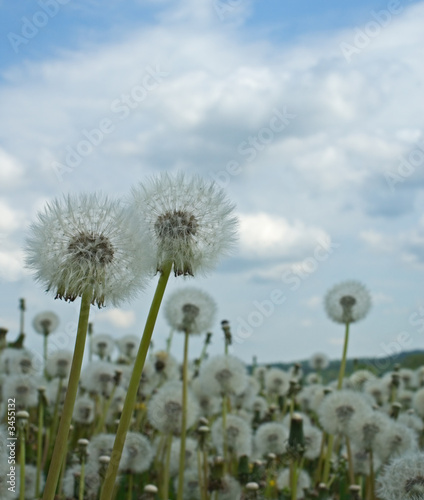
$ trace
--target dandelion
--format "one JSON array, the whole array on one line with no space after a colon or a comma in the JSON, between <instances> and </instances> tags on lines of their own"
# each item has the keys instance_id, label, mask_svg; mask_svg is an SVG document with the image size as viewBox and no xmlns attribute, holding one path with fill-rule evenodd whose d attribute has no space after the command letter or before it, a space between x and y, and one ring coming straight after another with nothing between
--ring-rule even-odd
<instances>
[{"instance_id":1,"label":"dandelion","mask_svg":"<svg viewBox=\"0 0 424 500\"><path fill-rule=\"evenodd\" d=\"M47 336L52 333L58 328L60 321L58 316L54 312L46 311L37 314L33 319L32 325L35 331L40 334Z\"/></svg>"},{"instance_id":2,"label":"dandelion","mask_svg":"<svg viewBox=\"0 0 424 500\"><path fill-rule=\"evenodd\" d=\"M383 473L379 479L380 488L378 494L384 500L420 500L424 498L424 454L420 453L413 453L392 460L390 464L386 466Z\"/></svg>"},{"instance_id":3,"label":"dandelion","mask_svg":"<svg viewBox=\"0 0 424 500\"><path fill-rule=\"evenodd\" d=\"M129 334L122 337L116 340L116 343L121 353L125 356L132 360L136 355L137 348L139 343L139 339L137 336Z\"/></svg>"},{"instance_id":4,"label":"dandelion","mask_svg":"<svg viewBox=\"0 0 424 500\"><path fill-rule=\"evenodd\" d=\"M57 377L62 378L67 378L70 372L73 353L67 350L61 350L56 352L49 357L47 361L46 370L48 375L53 378Z\"/></svg>"},{"instance_id":5,"label":"dandelion","mask_svg":"<svg viewBox=\"0 0 424 500\"><path fill-rule=\"evenodd\" d=\"M235 415L229 414L226 418L226 441L229 451L238 457L242 455L251 455L252 439L251 431L250 427L245 420ZM219 453L223 453L224 447L224 434L222 417L219 417L212 426L211 431L212 442L217 449Z\"/></svg>"},{"instance_id":6,"label":"dandelion","mask_svg":"<svg viewBox=\"0 0 424 500\"><path fill-rule=\"evenodd\" d=\"M153 451L149 439L145 436L139 433L133 432L129 432L127 435L124 447L123 458L120 464L120 470L133 474L138 474L147 470L150 466L153 456Z\"/></svg>"},{"instance_id":7,"label":"dandelion","mask_svg":"<svg viewBox=\"0 0 424 500\"><path fill-rule=\"evenodd\" d=\"M150 242L146 235L137 231L131 226L128 210L124 210L119 202L114 202L100 195L94 194L86 194L78 196L68 196L61 200L56 199L38 214L38 221L32 224L26 247L26 266L34 272L35 278L58 298L73 302L77 297L81 297L80 315L72 367L69 382L67 396L61 418L43 498L49 500L53 498L57 483L71 421L81 367L88 324L90 304L96 304L101 308L107 301L116 306L128 299L133 297L145 286L147 277L152 269Z\"/></svg>"},{"instance_id":8,"label":"dandelion","mask_svg":"<svg viewBox=\"0 0 424 500\"><path fill-rule=\"evenodd\" d=\"M349 386L353 389L361 392L365 384L370 381L378 379L373 373L368 370L358 370L353 373L349 378Z\"/></svg>"},{"instance_id":9,"label":"dandelion","mask_svg":"<svg viewBox=\"0 0 424 500\"><path fill-rule=\"evenodd\" d=\"M233 246L236 238L237 220L233 213L235 208L227 199L223 190L212 182L206 182L197 177L188 178L182 173L174 177L165 173L145 184L133 189L131 207L137 215L135 219L142 231L148 235L155 248L153 255L156 260L156 268L160 275L137 355L126 399L117 432L114 450L115 460L110 462L100 500L110 500L113 486L117 473L117 463L121 454L125 435L129 428L133 409L136 401L138 386L159 309L172 268L176 276L186 276L209 272L217 263L223 254L227 254ZM182 438L185 431L185 419L187 371L187 363L184 363L183 376L183 409ZM197 315L196 310L185 311L187 321ZM177 500L182 500L182 489L183 483L180 479ZM186 327L185 352L188 348L188 335ZM182 471L184 457L182 457Z\"/></svg>"},{"instance_id":10,"label":"dandelion","mask_svg":"<svg viewBox=\"0 0 424 500\"><path fill-rule=\"evenodd\" d=\"M81 396L76 399L74 407L73 416L74 421L81 424L85 425L89 425L94 421L95 413L95 403L90 397L86 396Z\"/></svg>"},{"instance_id":11,"label":"dandelion","mask_svg":"<svg viewBox=\"0 0 424 500\"><path fill-rule=\"evenodd\" d=\"M419 389L415 392L415 394L413 400L413 407L417 413L421 418L424 418L424 387Z\"/></svg>"},{"instance_id":12,"label":"dandelion","mask_svg":"<svg viewBox=\"0 0 424 500\"><path fill-rule=\"evenodd\" d=\"M132 202L138 213L142 225L147 224L149 234L157 249L157 270L162 271L165 263L172 261L175 275L195 275L199 272L205 272L213 269L221 256L228 253L235 243L237 220L233 213L235 208L227 199L224 191L216 184L196 176L190 178L182 173L173 176L166 173L152 179L149 183L134 189Z\"/></svg>"},{"instance_id":13,"label":"dandelion","mask_svg":"<svg viewBox=\"0 0 424 500\"><path fill-rule=\"evenodd\" d=\"M91 394L101 394L108 397L111 393L115 384L115 377L116 365L105 361L98 361L90 364L85 368L81 375L81 386Z\"/></svg>"},{"instance_id":14,"label":"dandelion","mask_svg":"<svg viewBox=\"0 0 424 500\"><path fill-rule=\"evenodd\" d=\"M282 455L286 450L288 435L288 431L281 423L273 422L265 423L259 426L254 437L254 443L255 449L259 457L267 456L269 453L273 453L277 455Z\"/></svg>"},{"instance_id":15,"label":"dandelion","mask_svg":"<svg viewBox=\"0 0 424 500\"><path fill-rule=\"evenodd\" d=\"M176 331L185 332L192 334L198 334L203 333L212 327L216 314L216 305L211 296L202 290L192 287L185 287L187 288L178 289L171 294L166 302L164 310L166 319L169 325Z\"/></svg>"},{"instance_id":16,"label":"dandelion","mask_svg":"<svg viewBox=\"0 0 424 500\"><path fill-rule=\"evenodd\" d=\"M331 393L325 397L318 410L318 414L320 423L326 432L330 434L346 434L352 418L356 414L369 412L370 406L365 398L362 394L349 390L341 390Z\"/></svg>"},{"instance_id":17,"label":"dandelion","mask_svg":"<svg viewBox=\"0 0 424 500\"><path fill-rule=\"evenodd\" d=\"M3 401L15 400L16 406L16 410L27 410L36 407L38 403L38 394L37 389L40 384L38 379L32 376L23 374L9 375L5 381L3 387Z\"/></svg>"},{"instance_id":18,"label":"dandelion","mask_svg":"<svg viewBox=\"0 0 424 500\"><path fill-rule=\"evenodd\" d=\"M344 324L349 323L356 322L364 318L368 313L371 306L371 299L368 290L359 282L353 281L346 281L336 285L330 289L325 298L325 308L328 315L333 321Z\"/></svg>"},{"instance_id":19,"label":"dandelion","mask_svg":"<svg viewBox=\"0 0 424 500\"><path fill-rule=\"evenodd\" d=\"M288 373L278 368L271 368L266 372L265 377L265 389L269 395L278 396L282 396L286 395L289 389L290 385L290 379Z\"/></svg>"},{"instance_id":20,"label":"dandelion","mask_svg":"<svg viewBox=\"0 0 424 500\"><path fill-rule=\"evenodd\" d=\"M359 282L351 280L340 283L332 287L327 293L324 300L325 309L329 317L335 322L345 324L345 332L342 359L341 360L337 384L337 390L342 389L346 365L346 361L349 337L349 328L351 323L356 322L364 318L367 314L371 306L371 299L368 290ZM333 445L334 436L330 433L327 449L327 454L325 459L323 480L324 484L328 481L330 462Z\"/></svg>"},{"instance_id":21,"label":"dandelion","mask_svg":"<svg viewBox=\"0 0 424 500\"><path fill-rule=\"evenodd\" d=\"M106 334L97 334L91 337L91 343L92 353L96 354L102 360L106 360L110 359L115 347L115 341L110 335Z\"/></svg>"},{"instance_id":22,"label":"dandelion","mask_svg":"<svg viewBox=\"0 0 424 500\"><path fill-rule=\"evenodd\" d=\"M147 237L134 230L129 223L128 212L122 208L120 203L96 194L69 196L61 200L57 199L47 206L44 211L38 214L38 222L32 225L26 248L26 264L35 274L35 279L41 283L58 298L68 301L72 301L90 291L90 302L101 307L108 301L115 306L136 295L146 285L146 275L150 274L152 266L149 241Z\"/></svg>"},{"instance_id":23,"label":"dandelion","mask_svg":"<svg viewBox=\"0 0 424 500\"><path fill-rule=\"evenodd\" d=\"M416 434L413 430L401 423L391 420L389 425L380 433L377 436L375 440L375 452L384 463L391 458L394 458L405 454L408 452L415 452L418 446Z\"/></svg>"},{"instance_id":24,"label":"dandelion","mask_svg":"<svg viewBox=\"0 0 424 500\"><path fill-rule=\"evenodd\" d=\"M111 434L101 433L91 438L87 450L88 458L87 465L92 465L98 472L100 467L99 459L104 456L111 457L114 440L115 435Z\"/></svg>"},{"instance_id":25,"label":"dandelion","mask_svg":"<svg viewBox=\"0 0 424 500\"><path fill-rule=\"evenodd\" d=\"M181 434L183 406L182 401L182 382L167 382L153 395L148 405L148 418L154 428L165 434ZM186 429L191 427L197 420L199 412L199 408L195 397L188 391L187 398L187 408Z\"/></svg>"},{"instance_id":26,"label":"dandelion","mask_svg":"<svg viewBox=\"0 0 424 500\"><path fill-rule=\"evenodd\" d=\"M184 452L185 454L185 465L186 469L195 469L197 466L197 441L191 438L187 438L186 440ZM174 438L172 442L170 454L170 473L171 477L176 476L179 471L180 458L181 450L181 440L178 438Z\"/></svg>"},{"instance_id":27,"label":"dandelion","mask_svg":"<svg viewBox=\"0 0 424 500\"><path fill-rule=\"evenodd\" d=\"M410 428L415 431L418 435L422 432L424 428L424 424L421 418L417 415L415 413L413 409L409 409L408 411L403 413L398 417L397 421Z\"/></svg>"},{"instance_id":28,"label":"dandelion","mask_svg":"<svg viewBox=\"0 0 424 500\"><path fill-rule=\"evenodd\" d=\"M323 353L316 353L310 358L309 363L309 365L311 368L319 373L327 368L329 364L329 360L327 355Z\"/></svg>"},{"instance_id":29,"label":"dandelion","mask_svg":"<svg viewBox=\"0 0 424 500\"><path fill-rule=\"evenodd\" d=\"M200 380L208 394L217 396L221 395L240 394L245 390L248 380L245 364L234 356L228 355L220 355L212 358L205 363L200 372Z\"/></svg>"}]
</instances>

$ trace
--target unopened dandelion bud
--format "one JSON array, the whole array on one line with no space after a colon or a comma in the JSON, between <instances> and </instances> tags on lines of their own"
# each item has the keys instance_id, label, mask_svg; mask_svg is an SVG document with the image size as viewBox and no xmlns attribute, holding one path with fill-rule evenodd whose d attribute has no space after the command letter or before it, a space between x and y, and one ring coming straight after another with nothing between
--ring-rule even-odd
<instances>
[{"instance_id":1,"label":"unopened dandelion bud","mask_svg":"<svg viewBox=\"0 0 424 500\"><path fill-rule=\"evenodd\" d=\"M390 417L395 420L397 420L398 417L401 409L402 409L402 404L398 402L394 402L393 404L392 402L391 408Z\"/></svg>"},{"instance_id":2,"label":"unopened dandelion bud","mask_svg":"<svg viewBox=\"0 0 424 500\"><path fill-rule=\"evenodd\" d=\"M259 484L256 482L250 482L245 485L247 495L246 498L250 500L256 500L258 497Z\"/></svg>"},{"instance_id":3,"label":"unopened dandelion bud","mask_svg":"<svg viewBox=\"0 0 424 500\"><path fill-rule=\"evenodd\" d=\"M398 388L400 384L400 377L398 373L397 372L393 372L391 378L391 385L394 387Z\"/></svg>"},{"instance_id":4,"label":"unopened dandelion bud","mask_svg":"<svg viewBox=\"0 0 424 500\"><path fill-rule=\"evenodd\" d=\"M232 337L230 329L230 325L228 321L227 320L223 320L221 323L221 326L223 330L225 338L225 341L227 345L231 345L232 343Z\"/></svg>"},{"instance_id":5,"label":"unopened dandelion bud","mask_svg":"<svg viewBox=\"0 0 424 500\"><path fill-rule=\"evenodd\" d=\"M257 460L253 462L253 465L250 477L252 481L259 483L265 476L265 471L262 460Z\"/></svg>"},{"instance_id":6,"label":"unopened dandelion bud","mask_svg":"<svg viewBox=\"0 0 424 500\"><path fill-rule=\"evenodd\" d=\"M319 483L317 488L318 490L318 499L321 500L328 500L329 496L329 490L328 486L324 483Z\"/></svg>"},{"instance_id":7,"label":"unopened dandelion bud","mask_svg":"<svg viewBox=\"0 0 424 500\"><path fill-rule=\"evenodd\" d=\"M247 455L243 455L239 457L238 470L238 477L239 481L243 484L247 482L249 475L249 458Z\"/></svg>"},{"instance_id":8,"label":"unopened dandelion bud","mask_svg":"<svg viewBox=\"0 0 424 500\"><path fill-rule=\"evenodd\" d=\"M7 345L6 337L8 332L8 329L1 327L0 328L0 351L6 347Z\"/></svg>"},{"instance_id":9,"label":"unopened dandelion bud","mask_svg":"<svg viewBox=\"0 0 424 500\"><path fill-rule=\"evenodd\" d=\"M349 490L351 495L351 499L354 500L359 500L360 498L360 493L361 489L359 485L353 484L354 485L350 485Z\"/></svg>"},{"instance_id":10,"label":"unopened dandelion bud","mask_svg":"<svg viewBox=\"0 0 424 500\"><path fill-rule=\"evenodd\" d=\"M216 482L214 481L221 480L224 476L224 458L220 456L216 456L214 459L213 464L211 470L211 482Z\"/></svg>"},{"instance_id":11,"label":"unopened dandelion bud","mask_svg":"<svg viewBox=\"0 0 424 500\"><path fill-rule=\"evenodd\" d=\"M303 419L300 414L294 413L291 419L290 427L290 431L288 444L288 448L289 452L293 453L299 456L303 455L305 447L305 443L303 429Z\"/></svg>"},{"instance_id":12,"label":"unopened dandelion bud","mask_svg":"<svg viewBox=\"0 0 424 500\"><path fill-rule=\"evenodd\" d=\"M120 384L122 376L122 370L118 369L116 369L114 373L113 381L116 386L118 386Z\"/></svg>"},{"instance_id":13,"label":"unopened dandelion bud","mask_svg":"<svg viewBox=\"0 0 424 500\"><path fill-rule=\"evenodd\" d=\"M155 485L149 484L144 487L145 498L144 496L142 497L146 499L147 500L155 500L156 496L158 492L158 488Z\"/></svg>"}]
</instances>

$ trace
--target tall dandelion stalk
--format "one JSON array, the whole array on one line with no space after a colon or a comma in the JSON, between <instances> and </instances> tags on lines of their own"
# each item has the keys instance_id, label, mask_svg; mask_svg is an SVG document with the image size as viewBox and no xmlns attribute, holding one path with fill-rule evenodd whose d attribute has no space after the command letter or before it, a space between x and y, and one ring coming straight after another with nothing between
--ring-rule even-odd
<instances>
[{"instance_id":1,"label":"tall dandelion stalk","mask_svg":"<svg viewBox=\"0 0 424 500\"><path fill-rule=\"evenodd\" d=\"M224 193L214 182L206 182L198 177L187 178L184 174L180 173L174 176L164 174L151 179L150 183L142 184L133 189L130 205L132 212L136 214L139 230L148 235L155 248L156 268L160 276L144 330L114 443L112 455L105 477L100 500L111 500L124 444L136 402L138 387L159 309L171 271L177 276L193 276L199 272L205 272L213 269L222 254L227 253L234 243L237 220L233 215L234 206L227 201Z\"/></svg>"},{"instance_id":2,"label":"tall dandelion stalk","mask_svg":"<svg viewBox=\"0 0 424 500\"><path fill-rule=\"evenodd\" d=\"M27 267L34 271L36 280L40 282L58 298L71 302L80 297L81 301L77 332L67 391L53 451L43 496L43 500L53 500L56 490L61 468L64 463L74 405L77 393L86 340L91 304L103 307L106 301L116 305L133 296L142 288L152 268L152 262L149 257L149 240L133 230L128 212L118 201L113 202L99 194L84 195L70 196L54 201L38 214L38 221L31 226L30 235L27 241Z\"/></svg>"},{"instance_id":3,"label":"tall dandelion stalk","mask_svg":"<svg viewBox=\"0 0 424 500\"><path fill-rule=\"evenodd\" d=\"M328 315L334 322L344 324L345 326L345 332L343 350L338 377L337 390L341 390L345 373L349 335L350 324L364 318L368 313L371 306L371 300L369 292L360 282L354 281L346 281L336 285L330 289L325 298L325 308ZM334 441L334 435L330 434L328 438L327 451L324 464L323 479L324 484L328 482L330 468L330 464Z\"/></svg>"}]
</instances>

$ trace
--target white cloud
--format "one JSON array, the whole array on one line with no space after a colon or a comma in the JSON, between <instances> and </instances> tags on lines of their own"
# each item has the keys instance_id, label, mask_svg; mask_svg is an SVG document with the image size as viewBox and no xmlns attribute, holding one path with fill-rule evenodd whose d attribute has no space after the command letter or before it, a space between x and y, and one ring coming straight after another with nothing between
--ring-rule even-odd
<instances>
[{"instance_id":1,"label":"white cloud","mask_svg":"<svg viewBox=\"0 0 424 500\"><path fill-rule=\"evenodd\" d=\"M128 328L134 325L136 320L136 316L134 311L130 310L114 309L111 309L98 312L96 319L100 322L106 322L110 323L114 326L120 328Z\"/></svg>"},{"instance_id":2,"label":"white cloud","mask_svg":"<svg viewBox=\"0 0 424 500\"><path fill-rule=\"evenodd\" d=\"M242 255L251 258L279 258L283 259L288 257L292 258L297 254L303 255L310 251L322 241L328 240L328 236L325 231L319 228L311 227L306 226L302 221L295 221L292 225L285 218L264 213L258 213L256 214L242 214L239 216L240 222L240 237L241 251Z\"/></svg>"},{"instance_id":3,"label":"white cloud","mask_svg":"<svg viewBox=\"0 0 424 500\"><path fill-rule=\"evenodd\" d=\"M14 187L20 183L24 170L18 159L14 156L5 151L4 149L0 148L0 189L4 191L9 188Z\"/></svg>"}]
</instances>

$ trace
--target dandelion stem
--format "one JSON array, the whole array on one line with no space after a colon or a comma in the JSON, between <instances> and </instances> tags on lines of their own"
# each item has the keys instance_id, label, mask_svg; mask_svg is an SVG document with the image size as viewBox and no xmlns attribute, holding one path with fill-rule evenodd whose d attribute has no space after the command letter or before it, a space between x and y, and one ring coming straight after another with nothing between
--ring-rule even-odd
<instances>
[{"instance_id":1,"label":"dandelion stem","mask_svg":"<svg viewBox=\"0 0 424 500\"><path fill-rule=\"evenodd\" d=\"M181 438L179 467L177 500L182 500L183 496L184 477L185 459L185 455L186 451L185 449L186 437L187 415L187 382L188 354L189 332L186 330L185 335L184 349L183 372L182 404Z\"/></svg>"},{"instance_id":2,"label":"dandelion stem","mask_svg":"<svg viewBox=\"0 0 424 500\"><path fill-rule=\"evenodd\" d=\"M87 332L90 308L92 297L92 289L84 291L81 300L80 312L74 352L70 373L67 391L57 434L55 440L55 444L44 491L43 500L53 500L54 498L57 485L67 443L74 405L77 393L84 351Z\"/></svg>"},{"instance_id":3,"label":"dandelion stem","mask_svg":"<svg viewBox=\"0 0 424 500\"><path fill-rule=\"evenodd\" d=\"M169 496L169 483L170 477L169 473L170 467L170 462L172 443L172 435L170 432L166 439L166 447L165 462L165 466L163 474L163 499L168 500Z\"/></svg>"},{"instance_id":4,"label":"dandelion stem","mask_svg":"<svg viewBox=\"0 0 424 500\"><path fill-rule=\"evenodd\" d=\"M325 459L323 477L322 482L326 484L328 480L329 476L330 468L330 464L333 448L334 439L334 435L330 434L332 435L328 435L328 439L326 456Z\"/></svg>"},{"instance_id":5,"label":"dandelion stem","mask_svg":"<svg viewBox=\"0 0 424 500\"><path fill-rule=\"evenodd\" d=\"M111 458L106 474L100 498L100 500L111 500L112 497L120 460L125 440L130 424L132 415L135 405L140 381L145 361L159 310L166 287L172 268L172 262L168 262L163 267L149 312L145 327L137 355L135 360L134 367L129 384L123 409L117 431Z\"/></svg>"},{"instance_id":6,"label":"dandelion stem","mask_svg":"<svg viewBox=\"0 0 424 500\"><path fill-rule=\"evenodd\" d=\"M340 366L339 373L337 389L339 390L342 388L343 380L345 372L346 362L347 351L349 336L349 327L350 323L346 322L345 334L343 352L342 358Z\"/></svg>"},{"instance_id":7,"label":"dandelion stem","mask_svg":"<svg viewBox=\"0 0 424 500\"><path fill-rule=\"evenodd\" d=\"M42 395L41 396L41 392L39 397L38 420L37 443L37 468L36 479L35 494L35 498L39 498L40 488L40 482L42 462L43 448L43 436L44 414L44 403Z\"/></svg>"}]
</instances>

